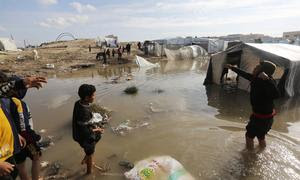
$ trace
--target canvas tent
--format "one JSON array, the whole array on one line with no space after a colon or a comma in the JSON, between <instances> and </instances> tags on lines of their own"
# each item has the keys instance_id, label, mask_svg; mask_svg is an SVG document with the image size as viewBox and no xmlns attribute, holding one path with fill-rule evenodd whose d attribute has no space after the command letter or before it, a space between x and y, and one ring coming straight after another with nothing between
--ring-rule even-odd
<instances>
[{"instance_id":1,"label":"canvas tent","mask_svg":"<svg viewBox=\"0 0 300 180\"><path fill-rule=\"evenodd\" d=\"M113 35L107 35L109 36L105 36L104 38L97 37L96 42L97 45L100 46L113 47L117 47L118 43L118 37Z\"/></svg>"},{"instance_id":2,"label":"canvas tent","mask_svg":"<svg viewBox=\"0 0 300 180\"><path fill-rule=\"evenodd\" d=\"M206 51L206 50L201 47L197 45L192 45L190 46L186 46L182 47L179 49L174 50L166 48L164 49L168 59L171 60L183 60L196 59L200 57L206 56L208 55Z\"/></svg>"},{"instance_id":3,"label":"canvas tent","mask_svg":"<svg viewBox=\"0 0 300 180\"><path fill-rule=\"evenodd\" d=\"M11 40L8 38L0 38L0 51L17 51L17 47L13 40Z\"/></svg>"},{"instance_id":4,"label":"canvas tent","mask_svg":"<svg viewBox=\"0 0 300 180\"><path fill-rule=\"evenodd\" d=\"M210 65L209 65L206 78L204 83L207 84L211 83L222 84L224 81L224 65L229 63L238 66L243 70L251 73L260 60L267 60L271 61L277 65L277 68L273 76L276 81L278 82L278 86L282 93L291 96L300 95L300 47L298 46L286 44L261 44L247 43L237 45L227 50L213 55L210 61ZM237 78L237 88L249 91L249 81L242 78Z\"/></svg>"}]
</instances>

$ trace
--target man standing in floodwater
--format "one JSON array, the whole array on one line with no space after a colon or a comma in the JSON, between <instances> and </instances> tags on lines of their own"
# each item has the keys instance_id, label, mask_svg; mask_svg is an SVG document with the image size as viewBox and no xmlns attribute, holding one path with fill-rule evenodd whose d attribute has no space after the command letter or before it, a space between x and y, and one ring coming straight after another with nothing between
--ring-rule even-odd
<instances>
[{"instance_id":1,"label":"man standing in floodwater","mask_svg":"<svg viewBox=\"0 0 300 180\"><path fill-rule=\"evenodd\" d=\"M246 72L229 64L226 65L226 67L232 70L242 77L250 81L250 100L253 112L250 117L250 121L248 123L246 127L246 132L245 136L246 140L246 145L247 149L254 149L254 138L257 137L259 144L260 148L265 148L266 146L265 136L271 128L273 123L273 118L276 114L275 112L273 100L279 97L279 92L277 88L276 83L272 76L276 69L276 65L269 61L261 61L253 70L252 74Z\"/></svg>"}]
</instances>

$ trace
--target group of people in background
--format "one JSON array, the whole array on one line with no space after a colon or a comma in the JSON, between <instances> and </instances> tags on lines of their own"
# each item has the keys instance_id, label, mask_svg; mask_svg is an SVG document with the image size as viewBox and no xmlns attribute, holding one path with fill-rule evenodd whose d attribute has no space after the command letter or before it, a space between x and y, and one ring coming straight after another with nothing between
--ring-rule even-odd
<instances>
[{"instance_id":1,"label":"group of people in background","mask_svg":"<svg viewBox=\"0 0 300 180\"><path fill-rule=\"evenodd\" d=\"M125 52L126 50L127 55L130 55L131 51L131 44L127 43L126 46L121 46L117 45L117 48L111 48L109 47L102 50L102 48L100 48L100 52L98 54L97 52L96 59L99 60L103 60L103 64L107 64L107 60L113 58L114 60L116 56L119 63L122 61L122 56ZM89 52L91 52L91 46L89 46Z\"/></svg>"}]
</instances>

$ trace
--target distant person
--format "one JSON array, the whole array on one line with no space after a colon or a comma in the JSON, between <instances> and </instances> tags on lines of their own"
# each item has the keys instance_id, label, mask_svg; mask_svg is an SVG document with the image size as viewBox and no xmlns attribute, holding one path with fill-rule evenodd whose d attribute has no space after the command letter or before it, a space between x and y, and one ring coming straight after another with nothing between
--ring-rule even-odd
<instances>
[{"instance_id":1,"label":"distant person","mask_svg":"<svg viewBox=\"0 0 300 180\"><path fill-rule=\"evenodd\" d=\"M128 44L126 46L127 55L129 55L130 54L131 46L128 42Z\"/></svg>"},{"instance_id":2,"label":"distant person","mask_svg":"<svg viewBox=\"0 0 300 180\"><path fill-rule=\"evenodd\" d=\"M18 153L14 156L17 165L17 169L19 170L20 179L25 180L29 179L25 165L26 158L29 157L32 161L31 172L32 180L38 180L40 171L40 162L41 150L37 143L41 138L33 129L33 125L32 118L30 111L26 103L22 99L25 97L27 90L17 90L19 91L14 91L11 106L12 115L18 132L26 141L26 146ZM18 81L19 77L12 77Z\"/></svg>"},{"instance_id":3,"label":"distant person","mask_svg":"<svg viewBox=\"0 0 300 180\"><path fill-rule=\"evenodd\" d=\"M91 45L89 45L88 50L89 48L89 52L91 52Z\"/></svg>"},{"instance_id":4,"label":"distant person","mask_svg":"<svg viewBox=\"0 0 300 180\"><path fill-rule=\"evenodd\" d=\"M113 50L112 48L112 57L114 58L115 57L115 53L116 53L114 48Z\"/></svg>"},{"instance_id":5,"label":"distant person","mask_svg":"<svg viewBox=\"0 0 300 180\"><path fill-rule=\"evenodd\" d=\"M142 47L144 48L144 54L147 55L149 54L148 49L148 47L146 46Z\"/></svg>"},{"instance_id":6,"label":"distant person","mask_svg":"<svg viewBox=\"0 0 300 180\"><path fill-rule=\"evenodd\" d=\"M254 138L256 137L259 142L259 146L264 149L266 146L265 136L271 128L273 123L273 117L275 116L275 112L273 100L279 97L279 92L277 88L276 83L272 76L276 69L276 65L269 61L261 61L253 70L252 74L246 72L229 64L225 66L232 70L242 77L250 81L250 100L253 112L250 117L250 121L248 123L246 127L246 132L245 136L246 140L246 147L250 150L254 148Z\"/></svg>"},{"instance_id":7,"label":"distant person","mask_svg":"<svg viewBox=\"0 0 300 180\"><path fill-rule=\"evenodd\" d=\"M122 58L122 54L121 45L118 49L118 61L120 62Z\"/></svg>"},{"instance_id":8,"label":"distant person","mask_svg":"<svg viewBox=\"0 0 300 180\"><path fill-rule=\"evenodd\" d=\"M125 47L123 45L122 47L122 53L126 52L125 51Z\"/></svg>"},{"instance_id":9,"label":"distant person","mask_svg":"<svg viewBox=\"0 0 300 180\"><path fill-rule=\"evenodd\" d=\"M87 169L86 174L91 174L92 172L93 159L93 155L95 151L95 147L97 143L101 138L101 134L105 131L97 125L93 118L93 114L90 108L90 104L94 102L96 89L94 85L84 84L79 87L78 94L81 100L76 101L73 112L72 129L73 127L73 139L84 149L85 155L81 163L82 164L86 164Z\"/></svg>"},{"instance_id":10,"label":"distant person","mask_svg":"<svg viewBox=\"0 0 300 180\"><path fill-rule=\"evenodd\" d=\"M109 47L106 51L106 54L109 59L110 57L110 53L111 55Z\"/></svg>"},{"instance_id":11,"label":"distant person","mask_svg":"<svg viewBox=\"0 0 300 180\"><path fill-rule=\"evenodd\" d=\"M107 64L107 59L106 52L107 52L105 48L103 52L102 51L103 60L103 64Z\"/></svg>"},{"instance_id":12,"label":"distant person","mask_svg":"<svg viewBox=\"0 0 300 180\"><path fill-rule=\"evenodd\" d=\"M141 50L141 42L137 42L139 43L137 45L139 50Z\"/></svg>"}]
</instances>

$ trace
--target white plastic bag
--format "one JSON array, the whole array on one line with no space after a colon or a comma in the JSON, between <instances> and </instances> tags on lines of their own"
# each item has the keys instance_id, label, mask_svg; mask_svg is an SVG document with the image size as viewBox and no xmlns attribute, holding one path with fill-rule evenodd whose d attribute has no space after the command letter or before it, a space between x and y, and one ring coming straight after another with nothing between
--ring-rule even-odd
<instances>
[{"instance_id":1,"label":"white plastic bag","mask_svg":"<svg viewBox=\"0 0 300 180\"><path fill-rule=\"evenodd\" d=\"M159 156L155 157L151 157L144 160L142 160L136 163L134 168L124 174L127 179L132 180L194 180L194 179L184 168L178 161L169 156Z\"/></svg>"}]
</instances>

